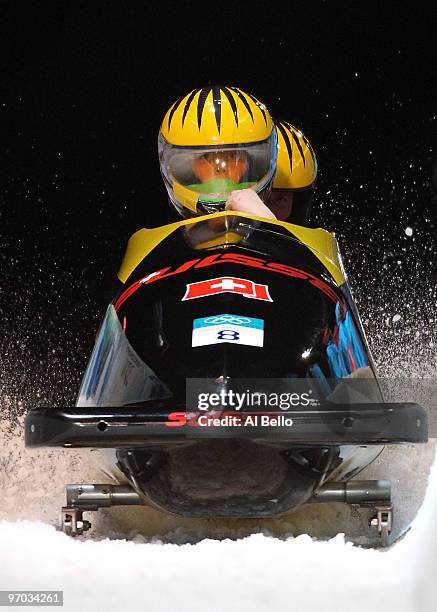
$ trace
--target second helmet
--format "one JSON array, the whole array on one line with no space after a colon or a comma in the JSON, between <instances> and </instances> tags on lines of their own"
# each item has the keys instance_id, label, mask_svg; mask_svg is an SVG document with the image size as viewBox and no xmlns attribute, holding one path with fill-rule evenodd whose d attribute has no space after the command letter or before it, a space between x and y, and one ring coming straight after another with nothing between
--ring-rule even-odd
<instances>
[{"instance_id":1,"label":"second helmet","mask_svg":"<svg viewBox=\"0 0 437 612\"><path fill-rule=\"evenodd\" d=\"M315 154L309 142L302 132L287 122L283 121L277 121L276 126L278 137L278 153L276 173L273 183L273 189L302 190L308 189L313 186L317 176L317 162Z\"/></svg>"}]
</instances>

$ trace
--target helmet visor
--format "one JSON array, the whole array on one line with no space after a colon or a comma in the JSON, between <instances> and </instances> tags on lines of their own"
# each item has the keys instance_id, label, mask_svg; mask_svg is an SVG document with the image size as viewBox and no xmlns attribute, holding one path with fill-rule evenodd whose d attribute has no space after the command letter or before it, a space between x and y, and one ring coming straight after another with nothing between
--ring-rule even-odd
<instances>
[{"instance_id":1,"label":"helmet visor","mask_svg":"<svg viewBox=\"0 0 437 612\"><path fill-rule=\"evenodd\" d=\"M166 142L164 138L160 137L160 154L161 170L168 185L174 188L180 186L191 191L199 203L212 204L220 204L225 202L232 191L247 188L251 188L258 192L262 191L271 180L274 174L276 159L276 147L275 132L268 139L260 142L237 145L223 145L203 147L185 147L172 145Z\"/></svg>"}]
</instances>

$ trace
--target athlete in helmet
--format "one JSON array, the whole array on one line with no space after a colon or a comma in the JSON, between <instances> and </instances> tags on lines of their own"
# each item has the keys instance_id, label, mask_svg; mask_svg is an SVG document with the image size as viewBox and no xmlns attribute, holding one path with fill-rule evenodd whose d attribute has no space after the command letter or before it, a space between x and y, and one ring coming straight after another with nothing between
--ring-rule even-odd
<instances>
[{"instance_id":1,"label":"athlete in helmet","mask_svg":"<svg viewBox=\"0 0 437 612\"><path fill-rule=\"evenodd\" d=\"M293 207L294 190L308 186L302 178L302 166L307 175L311 174L306 167L311 161L315 168L315 156L302 134L284 122L275 125L266 107L253 96L235 87L214 86L196 89L176 101L166 113L159 133L158 146L161 172L169 195L170 202L183 217L225 210L238 210L269 218L289 218ZM272 185L275 189L272 196Z\"/></svg>"},{"instance_id":2,"label":"athlete in helmet","mask_svg":"<svg viewBox=\"0 0 437 612\"><path fill-rule=\"evenodd\" d=\"M308 221L311 210L311 205L317 173L317 162L315 154L309 142L302 132L287 122L283 121L276 121L276 127L278 138L278 150L276 170L268 205L278 219L291 221L304 226Z\"/></svg>"}]
</instances>

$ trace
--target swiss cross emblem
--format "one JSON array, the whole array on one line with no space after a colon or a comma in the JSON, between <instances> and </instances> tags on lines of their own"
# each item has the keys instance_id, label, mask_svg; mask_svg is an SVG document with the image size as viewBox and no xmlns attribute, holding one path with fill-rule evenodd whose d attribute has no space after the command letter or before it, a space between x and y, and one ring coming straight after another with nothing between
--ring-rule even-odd
<instances>
[{"instance_id":1,"label":"swiss cross emblem","mask_svg":"<svg viewBox=\"0 0 437 612\"><path fill-rule=\"evenodd\" d=\"M264 284L256 283L250 280L226 276L187 284L185 294L181 300L187 300L210 296L216 294L228 292L233 293L238 293L248 298L256 299L273 302L269 293L268 286Z\"/></svg>"}]
</instances>

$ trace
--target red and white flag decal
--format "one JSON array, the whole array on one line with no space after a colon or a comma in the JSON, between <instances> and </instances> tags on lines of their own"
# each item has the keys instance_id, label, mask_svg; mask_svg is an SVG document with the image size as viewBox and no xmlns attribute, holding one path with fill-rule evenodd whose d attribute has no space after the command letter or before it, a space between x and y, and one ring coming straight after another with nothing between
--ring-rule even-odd
<instances>
[{"instance_id":1,"label":"red and white flag decal","mask_svg":"<svg viewBox=\"0 0 437 612\"><path fill-rule=\"evenodd\" d=\"M185 294L181 300L195 299L225 292L238 293L248 298L256 299L273 302L269 292L268 286L264 284L256 283L250 280L226 276L187 284Z\"/></svg>"}]
</instances>

